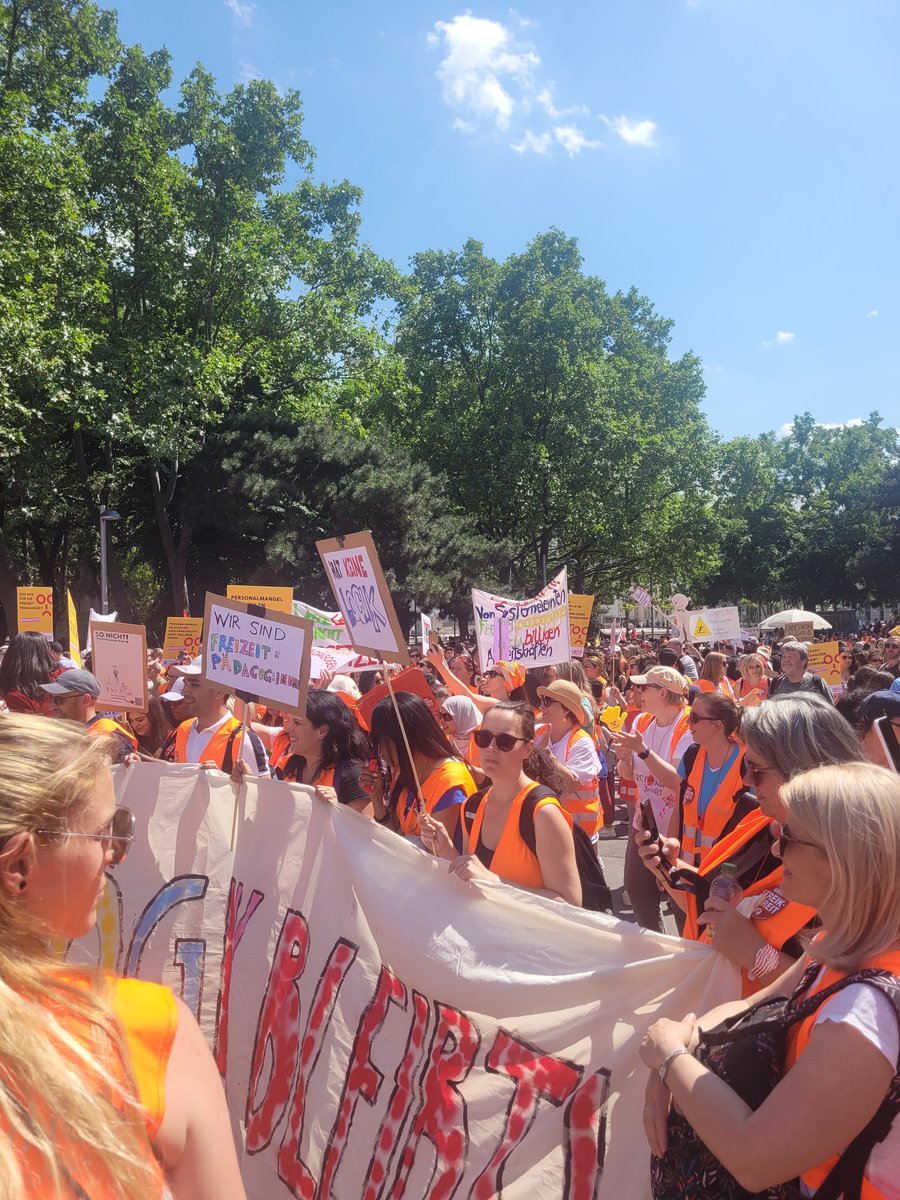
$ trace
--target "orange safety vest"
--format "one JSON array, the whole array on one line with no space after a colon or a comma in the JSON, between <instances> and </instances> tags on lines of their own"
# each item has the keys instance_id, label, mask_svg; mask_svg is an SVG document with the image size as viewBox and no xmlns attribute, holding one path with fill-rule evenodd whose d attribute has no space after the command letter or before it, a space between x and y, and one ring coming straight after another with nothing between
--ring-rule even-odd
<instances>
[{"instance_id":1,"label":"orange safety vest","mask_svg":"<svg viewBox=\"0 0 900 1200\"><path fill-rule=\"evenodd\" d=\"M311 787L320 786L334 787L334 780L336 768L337 767L333 766L319 771L312 782L306 785ZM294 776L284 775L284 781L295 783L302 783L301 779Z\"/></svg>"},{"instance_id":2,"label":"orange safety vest","mask_svg":"<svg viewBox=\"0 0 900 1200\"><path fill-rule=\"evenodd\" d=\"M86 727L89 734L96 736L106 734L116 733L127 739L136 753L139 747L138 738L113 719L102 717L94 720Z\"/></svg>"},{"instance_id":3,"label":"orange safety vest","mask_svg":"<svg viewBox=\"0 0 900 1200\"><path fill-rule=\"evenodd\" d=\"M789 1030L786 1058L786 1070L790 1070L807 1046L820 1009L804 1020L797 1023ZM837 1154L819 1166L802 1173L801 1178L812 1194L819 1188L838 1159ZM874 957L863 964L863 968L874 968L888 971L900 977L900 951L893 950ZM812 996L843 978L848 973L827 968L806 995ZM867 1180L864 1175L859 1200L888 1200L895 1192L885 1193Z\"/></svg>"},{"instance_id":4,"label":"orange safety vest","mask_svg":"<svg viewBox=\"0 0 900 1200\"><path fill-rule=\"evenodd\" d=\"M602 820L599 803L599 776L595 776L591 781L566 789L560 799L563 807L572 819L578 822L588 836L592 837L599 827ZM594 744L590 734L582 728L575 727L569 737L566 746L566 758L577 741L585 739Z\"/></svg>"},{"instance_id":5,"label":"orange safety vest","mask_svg":"<svg viewBox=\"0 0 900 1200\"><path fill-rule=\"evenodd\" d=\"M272 741L272 745L269 759L271 767L273 771L277 768L282 768L287 760L290 756L290 739L288 734L285 729L280 729Z\"/></svg>"},{"instance_id":6,"label":"orange safety vest","mask_svg":"<svg viewBox=\"0 0 900 1200\"><path fill-rule=\"evenodd\" d=\"M702 748L697 754L687 779L682 802L682 831L680 856L692 867L696 868L721 835L724 828L733 813L737 795L744 787L741 771L742 757L740 750L724 777L719 783L701 819L698 808L707 754Z\"/></svg>"},{"instance_id":7,"label":"orange safety vest","mask_svg":"<svg viewBox=\"0 0 900 1200\"><path fill-rule=\"evenodd\" d=\"M716 693L723 694L734 701L734 692L730 680L723 676L718 686L710 680L702 678L698 679L696 685L701 693Z\"/></svg>"},{"instance_id":8,"label":"orange safety vest","mask_svg":"<svg viewBox=\"0 0 900 1200\"><path fill-rule=\"evenodd\" d=\"M492 854L490 869L502 879L523 887L542 888L546 886L536 854L531 851L520 835L520 816L523 803L531 791L540 784L530 782L514 798L496 847ZM480 802L467 837L467 853L476 853L484 817L485 807L492 790L488 788ZM560 809L571 827L572 819L555 796L547 796L536 801L534 808L535 815L545 805L554 805Z\"/></svg>"},{"instance_id":9,"label":"orange safety vest","mask_svg":"<svg viewBox=\"0 0 900 1200\"><path fill-rule=\"evenodd\" d=\"M786 899L779 888L783 877L783 864L779 863L777 867L744 889L744 897L760 896L760 902L749 918L758 934L769 944L779 950L815 917L816 909ZM716 874L723 863L733 861L747 843L773 822L757 810L747 815L736 828L719 840L700 863L699 874L707 877ZM686 892L687 911L683 937L711 944L707 929L697 924L698 912L696 897ZM749 996L762 985L749 979L748 969L741 968L742 996Z\"/></svg>"},{"instance_id":10,"label":"orange safety vest","mask_svg":"<svg viewBox=\"0 0 900 1200\"><path fill-rule=\"evenodd\" d=\"M462 788L467 798L477 790L475 782L465 763L457 759L449 759L437 766L422 784L422 796L425 803L426 811L430 814L443 795L454 786ZM418 804L414 798L405 812L403 803L398 804L398 816L401 833L405 836L418 836L420 832L418 820Z\"/></svg>"},{"instance_id":11,"label":"orange safety vest","mask_svg":"<svg viewBox=\"0 0 900 1200\"><path fill-rule=\"evenodd\" d=\"M619 798L621 802L635 804L637 800L637 786L634 780L629 780L619 777ZM638 708L629 705L626 709L626 715L621 728L626 731L630 731L636 721L642 713Z\"/></svg>"},{"instance_id":12,"label":"orange safety vest","mask_svg":"<svg viewBox=\"0 0 900 1200\"><path fill-rule=\"evenodd\" d=\"M204 751L203 761L213 760L219 769L222 769L229 743L232 743L232 759L235 760L234 746L239 740L240 734L241 722L236 718L230 716L213 735ZM191 718L181 723L175 733L176 762L185 763L190 761L187 757L188 736L195 719Z\"/></svg>"}]
</instances>

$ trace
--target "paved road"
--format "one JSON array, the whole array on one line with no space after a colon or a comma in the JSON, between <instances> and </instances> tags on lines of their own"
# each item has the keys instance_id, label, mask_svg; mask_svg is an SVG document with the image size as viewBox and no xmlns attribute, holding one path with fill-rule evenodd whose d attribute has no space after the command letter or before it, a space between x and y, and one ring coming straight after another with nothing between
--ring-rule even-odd
<instances>
[{"instance_id":1,"label":"paved road","mask_svg":"<svg viewBox=\"0 0 900 1200\"><path fill-rule=\"evenodd\" d=\"M614 840L602 839L597 843L608 885L612 891L615 915L626 921L635 922L634 911L625 903L623 882L624 862L627 843L627 834L631 817L631 810L624 803L616 803L616 828L618 837ZM663 909L663 924L665 932L675 935L677 931L673 917L670 910L671 902Z\"/></svg>"}]
</instances>

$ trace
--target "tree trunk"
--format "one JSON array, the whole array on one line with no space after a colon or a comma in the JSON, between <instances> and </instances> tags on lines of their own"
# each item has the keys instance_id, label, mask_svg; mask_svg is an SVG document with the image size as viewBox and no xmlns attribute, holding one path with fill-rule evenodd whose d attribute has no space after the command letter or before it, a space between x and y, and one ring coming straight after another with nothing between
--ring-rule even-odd
<instances>
[{"instance_id":1,"label":"tree trunk","mask_svg":"<svg viewBox=\"0 0 900 1200\"><path fill-rule=\"evenodd\" d=\"M16 588L19 584L20 578L18 569L13 560L2 529L0 529L0 608L2 608L1 621L5 618L6 630L0 629L0 637L11 636L17 631L17 621Z\"/></svg>"},{"instance_id":2,"label":"tree trunk","mask_svg":"<svg viewBox=\"0 0 900 1200\"><path fill-rule=\"evenodd\" d=\"M177 480L177 464L174 464L165 494L162 489L159 473L155 467L150 469L151 490L156 518L163 550L169 570L175 615L180 615L182 611L191 612L187 586L186 573L187 557L192 538L192 526L184 523L176 544L169 518L169 509Z\"/></svg>"}]
</instances>

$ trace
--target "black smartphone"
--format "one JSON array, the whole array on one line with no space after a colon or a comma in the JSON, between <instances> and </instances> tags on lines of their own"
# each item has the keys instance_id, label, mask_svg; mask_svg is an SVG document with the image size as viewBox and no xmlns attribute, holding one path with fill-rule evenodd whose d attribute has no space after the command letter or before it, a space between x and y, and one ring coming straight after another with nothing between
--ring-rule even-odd
<instances>
[{"instance_id":1,"label":"black smartphone","mask_svg":"<svg viewBox=\"0 0 900 1200\"><path fill-rule=\"evenodd\" d=\"M651 842L655 840L660 861L660 869L668 876L672 869L671 863L665 858L662 852L662 841L651 803L647 798L640 800L640 810L644 827L650 834Z\"/></svg>"},{"instance_id":2,"label":"black smartphone","mask_svg":"<svg viewBox=\"0 0 900 1200\"><path fill-rule=\"evenodd\" d=\"M691 868L681 867L672 870L669 877L670 884L674 888L694 895L698 901L698 910L702 911L709 893L710 881Z\"/></svg>"}]
</instances>

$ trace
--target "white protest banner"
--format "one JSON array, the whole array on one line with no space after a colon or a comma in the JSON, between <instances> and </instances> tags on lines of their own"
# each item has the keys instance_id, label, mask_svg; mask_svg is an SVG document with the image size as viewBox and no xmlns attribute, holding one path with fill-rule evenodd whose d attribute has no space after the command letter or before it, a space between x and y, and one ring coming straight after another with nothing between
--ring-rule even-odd
<instances>
[{"instance_id":1,"label":"white protest banner","mask_svg":"<svg viewBox=\"0 0 900 1200\"><path fill-rule=\"evenodd\" d=\"M352 645L357 651L406 665L411 660L370 531L356 533L316 542L316 546L322 560L331 587L345 622Z\"/></svg>"},{"instance_id":2,"label":"white protest banner","mask_svg":"<svg viewBox=\"0 0 900 1200\"><path fill-rule=\"evenodd\" d=\"M690 641L742 641L739 609L735 606L724 606L717 608L709 608L683 614L687 624L687 635Z\"/></svg>"},{"instance_id":3,"label":"white protest banner","mask_svg":"<svg viewBox=\"0 0 900 1200\"><path fill-rule=\"evenodd\" d=\"M350 647L351 643L344 619L340 612L331 612L319 609L296 599L293 603L293 615L312 620L314 628L314 646L345 646Z\"/></svg>"},{"instance_id":4,"label":"white protest banner","mask_svg":"<svg viewBox=\"0 0 900 1200\"><path fill-rule=\"evenodd\" d=\"M275 709L305 717L312 641L312 622L286 613L206 593L202 674L203 680L248 702L262 702Z\"/></svg>"},{"instance_id":5,"label":"white protest banner","mask_svg":"<svg viewBox=\"0 0 900 1200\"><path fill-rule=\"evenodd\" d=\"M733 997L740 981L723 957L695 943L657 935L497 883L462 884L438 861L355 812L319 801L308 789L264 779L237 787L221 773L185 766L140 763L117 771L117 798L137 814L136 842L99 914L98 929L75 948L78 959L172 986L197 1015L223 1076L249 1200L286 1200L305 1194L344 1200L443 1196L482 1200L649 1200L649 1153L640 1124L647 1071L637 1057L642 1032L659 1016L682 1017ZM231 818L236 803L240 815L236 851L229 851Z\"/></svg>"},{"instance_id":6,"label":"white protest banner","mask_svg":"<svg viewBox=\"0 0 900 1200\"><path fill-rule=\"evenodd\" d=\"M94 706L101 711L106 709L148 711L148 691L146 633L145 627L123 623L91 621L89 630L92 647L92 672L99 682L101 690Z\"/></svg>"},{"instance_id":7,"label":"white protest banner","mask_svg":"<svg viewBox=\"0 0 900 1200\"><path fill-rule=\"evenodd\" d=\"M521 601L501 597L476 589L472 590L475 631L482 668L486 670L496 661L505 660L529 667L567 661L571 658L567 573L566 568L533 598Z\"/></svg>"},{"instance_id":8,"label":"white protest banner","mask_svg":"<svg viewBox=\"0 0 900 1200\"><path fill-rule=\"evenodd\" d=\"M350 674L381 670L387 664L376 658L358 654L352 648L340 647L323 647L312 645L310 677L313 680L319 679L324 671L333 674Z\"/></svg>"}]
</instances>

